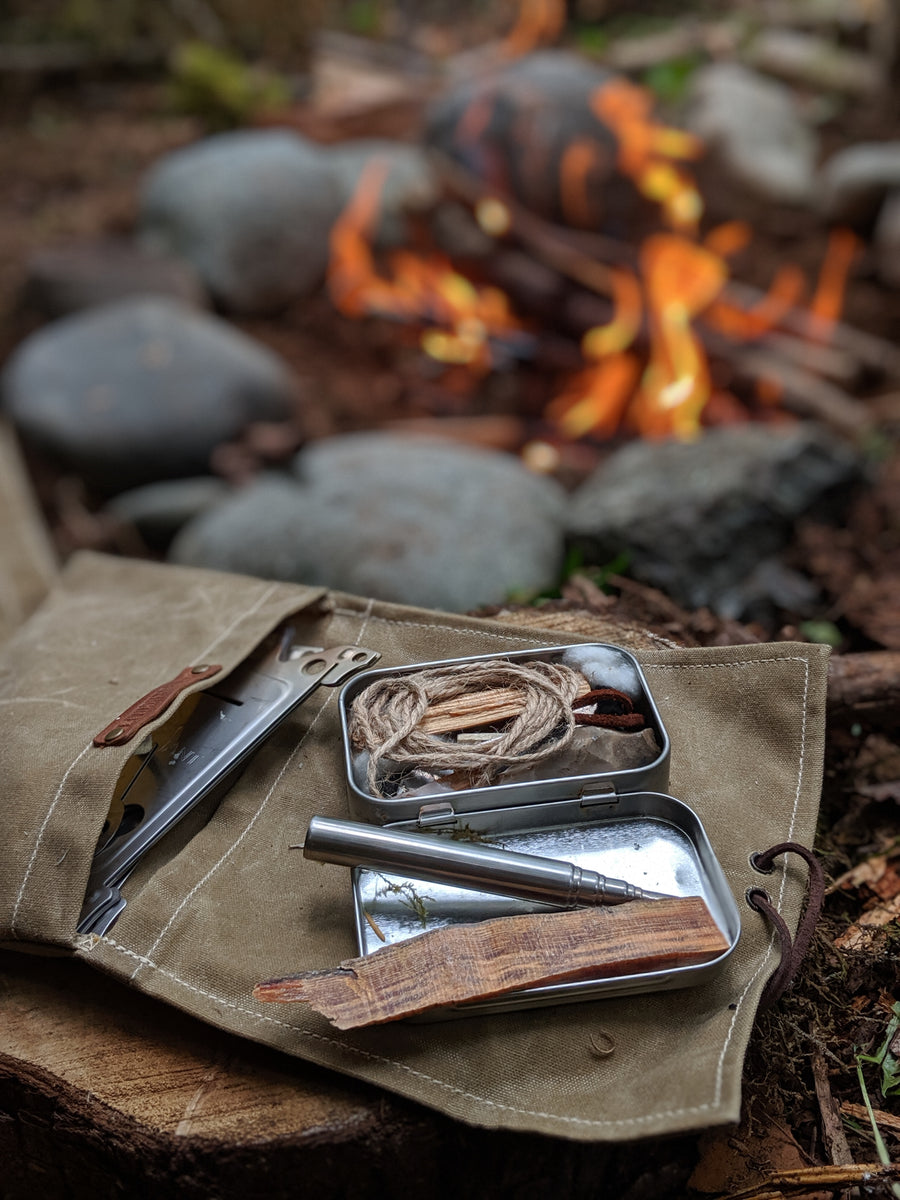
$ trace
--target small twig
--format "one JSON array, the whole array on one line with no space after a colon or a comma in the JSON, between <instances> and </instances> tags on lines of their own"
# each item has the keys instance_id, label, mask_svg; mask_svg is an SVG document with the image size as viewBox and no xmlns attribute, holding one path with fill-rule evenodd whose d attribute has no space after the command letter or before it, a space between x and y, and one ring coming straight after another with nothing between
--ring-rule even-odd
<instances>
[{"instance_id":1,"label":"small twig","mask_svg":"<svg viewBox=\"0 0 900 1200\"><path fill-rule=\"evenodd\" d=\"M877 1162L842 1166L835 1165L807 1167L773 1173L763 1182L728 1194L723 1200L768 1200L773 1197L790 1195L796 1197L828 1187L833 1188L870 1184L875 1180L891 1180L900 1178L900 1164L885 1165Z\"/></svg>"},{"instance_id":2,"label":"small twig","mask_svg":"<svg viewBox=\"0 0 900 1200\"><path fill-rule=\"evenodd\" d=\"M900 1136L900 1116L883 1111L873 1109L873 1114L879 1127L890 1132L896 1136ZM868 1112L865 1105L843 1100L839 1106L840 1115L856 1120L868 1121Z\"/></svg>"},{"instance_id":3,"label":"small twig","mask_svg":"<svg viewBox=\"0 0 900 1200\"><path fill-rule=\"evenodd\" d=\"M839 1113L833 1097L824 1054L817 1047L812 1056L812 1067L816 1094L822 1120L821 1124L823 1139L832 1163L845 1166L853 1164L853 1158Z\"/></svg>"}]
</instances>

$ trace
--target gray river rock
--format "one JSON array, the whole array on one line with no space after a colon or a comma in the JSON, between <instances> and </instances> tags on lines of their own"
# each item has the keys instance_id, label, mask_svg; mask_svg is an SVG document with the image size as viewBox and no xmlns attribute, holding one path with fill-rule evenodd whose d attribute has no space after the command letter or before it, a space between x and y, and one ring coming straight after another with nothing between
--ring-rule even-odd
<instances>
[{"instance_id":1,"label":"gray river rock","mask_svg":"<svg viewBox=\"0 0 900 1200\"><path fill-rule=\"evenodd\" d=\"M29 337L11 357L1 378L4 406L25 441L84 479L89 487L105 492L117 492L161 479L201 474L207 469L210 453L219 443L236 438L252 421L278 421L296 413L297 383L291 372L276 355L219 319L172 301L140 298L92 309L60 320Z\"/></svg>"},{"instance_id":2,"label":"gray river rock","mask_svg":"<svg viewBox=\"0 0 900 1200\"><path fill-rule=\"evenodd\" d=\"M803 119L791 90L782 84L735 63L716 63L700 68L691 80L687 120L688 127L703 139L716 160L731 177L754 196L771 202L797 204L807 203L813 195L818 139Z\"/></svg>"},{"instance_id":3,"label":"gray river rock","mask_svg":"<svg viewBox=\"0 0 900 1200\"><path fill-rule=\"evenodd\" d=\"M636 441L620 450L590 476L573 496L569 511L569 537L591 563L604 564L623 552L629 555L629 573L661 590L690 609L708 605L729 618L744 615L768 592L775 603L790 591L791 579L769 562L786 545L795 519L814 510L827 511L861 475L857 452L810 423L786 428L749 424L708 430L695 443Z\"/></svg>"},{"instance_id":4,"label":"gray river rock","mask_svg":"<svg viewBox=\"0 0 900 1200\"><path fill-rule=\"evenodd\" d=\"M267 475L185 528L171 547L173 561L329 586L367 596L451 611L464 611L505 600L511 594L528 595L554 584L562 566L565 493L554 482L533 474L512 457L432 439L375 433L332 438L311 444L296 458L294 478Z\"/></svg>"},{"instance_id":5,"label":"gray river rock","mask_svg":"<svg viewBox=\"0 0 900 1200\"><path fill-rule=\"evenodd\" d=\"M291 301L311 294L322 282L328 258L330 229L340 206L339 193L326 151L289 130L251 130L218 134L163 156L145 179L140 195L139 238L145 246L180 256L192 265L214 298L226 309L247 314L273 312Z\"/></svg>"}]
</instances>

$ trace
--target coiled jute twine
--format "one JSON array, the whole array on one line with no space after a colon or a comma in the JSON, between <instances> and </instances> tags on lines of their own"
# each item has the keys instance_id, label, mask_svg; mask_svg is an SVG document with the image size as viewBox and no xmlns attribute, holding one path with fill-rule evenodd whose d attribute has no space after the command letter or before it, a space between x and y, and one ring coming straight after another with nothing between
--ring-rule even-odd
<instances>
[{"instance_id":1,"label":"coiled jute twine","mask_svg":"<svg viewBox=\"0 0 900 1200\"><path fill-rule=\"evenodd\" d=\"M560 664L537 661L525 665L509 662L464 663L381 679L367 687L353 702L349 720L350 743L357 751L368 751L367 785L372 795L383 796L378 769L388 759L393 767L416 768L429 773L458 772L470 776L470 786L488 786L507 765L532 765L567 746L576 728L572 702L585 691L585 679L579 672ZM516 689L521 695L521 711L492 739L479 743L461 744L418 728L430 705L466 694L494 688Z\"/></svg>"}]
</instances>

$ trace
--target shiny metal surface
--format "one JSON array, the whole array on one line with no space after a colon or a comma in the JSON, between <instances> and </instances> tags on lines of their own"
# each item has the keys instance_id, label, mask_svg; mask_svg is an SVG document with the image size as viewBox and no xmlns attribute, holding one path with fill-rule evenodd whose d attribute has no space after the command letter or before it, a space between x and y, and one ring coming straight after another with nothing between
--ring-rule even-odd
<instances>
[{"instance_id":1,"label":"shiny metal surface","mask_svg":"<svg viewBox=\"0 0 900 1200\"><path fill-rule=\"evenodd\" d=\"M445 884L567 908L595 905L614 905L634 900L662 898L660 893L646 891L622 879L610 877L568 861L505 849L487 843L459 841L433 834L415 833L316 816L310 822L304 844L305 859L398 872L418 880Z\"/></svg>"},{"instance_id":2,"label":"shiny metal surface","mask_svg":"<svg viewBox=\"0 0 900 1200\"><path fill-rule=\"evenodd\" d=\"M281 721L319 685L336 686L380 656L357 645L325 649L280 643L238 667L227 679L183 700L173 717L142 742L123 771L91 869L86 898L77 928L80 933L106 934L126 905L120 888L145 853L202 800L218 789L227 787L244 761Z\"/></svg>"},{"instance_id":3,"label":"shiny metal surface","mask_svg":"<svg viewBox=\"0 0 900 1200\"><path fill-rule=\"evenodd\" d=\"M640 792L620 796L610 810L598 817L576 800L467 814L456 822L456 835L481 838L502 849L562 860L599 873L625 878L648 890L676 896L701 895L730 946L727 952L709 963L644 973L552 985L442 1011L441 1018L685 987L713 978L738 943L741 916L700 820L686 804L665 794ZM521 913L547 911L550 906L435 882L425 883L402 873L355 868L352 875L358 947L362 955L434 928ZM443 840L453 832L452 828L428 835ZM416 826L406 822L397 828L412 830Z\"/></svg>"},{"instance_id":4,"label":"shiny metal surface","mask_svg":"<svg viewBox=\"0 0 900 1200\"><path fill-rule=\"evenodd\" d=\"M522 804L539 794L542 801L563 800L573 797L598 798L605 792L662 791L668 786L670 742L661 717L637 660L627 650L603 643L578 643L575 649L587 653L595 649L613 655L637 677L640 693L634 706L645 715L648 725L654 729L661 749L657 758L644 767L622 771L563 777L550 776L537 782L504 783L502 778L492 786L457 790L450 795L433 797L429 800L449 800L457 813ZM444 666L493 661L528 662L536 661L561 662L572 646L561 645L530 650L446 660L368 671L353 678L343 689L340 699L345 768L351 817L361 821L384 824L416 819L423 804L430 802L420 797L394 798L375 797L365 787L365 763L351 749L348 731L350 709L356 696L376 680ZM591 686L602 686L603 678L589 678Z\"/></svg>"}]
</instances>

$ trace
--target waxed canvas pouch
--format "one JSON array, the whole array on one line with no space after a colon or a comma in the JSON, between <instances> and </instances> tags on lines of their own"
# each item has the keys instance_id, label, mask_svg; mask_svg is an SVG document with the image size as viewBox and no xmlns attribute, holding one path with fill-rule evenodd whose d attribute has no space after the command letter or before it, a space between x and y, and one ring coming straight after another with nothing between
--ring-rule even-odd
<instances>
[{"instance_id":1,"label":"waxed canvas pouch","mask_svg":"<svg viewBox=\"0 0 900 1200\"><path fill-rule=\"evenodd\" d=\"M739 945L714 981L684 990L423 1024L395 1023L342 1034L304 1005L270 1005L251 998L255 983L274 976L332 966L356 953L348 871L304 860L297 848L313 815L347 816L337 694L326 687L314 692L263 744L208 821L172 852L160 852L129 881L127 907L106 937L75 932L93 850L129 746L94 748L91 738L126 705L191 662L215 660L230 671L287 615L307 645L356 644L379 651L386 666L598 639L596 628L583 636L427 611L288 584L84 554L71 561L55 591L0 654L0 771L6 786L8 835L0 851L0 938L6 945L68 952L146 992L227 1030L392 1090L467 1122L587 1140L620 1140L685 1131L738 1120L743 1057L762 989L779 961L775 939L763 918L745 904L745 890L761 882L749 856L784 840L812 843L821 783L827 653L819 646L789 643L683 650L630 636L672 741L670 793L691 805L701 818L742 913ZM762 881L792 931L802 910L806 869L790 854ZM600 1032L616 1052L601 1060L591 1050Z\"/></svg>"},{"instance_id":2,"label":"waxed canvas pouch","mask_svg":"<svg viewBox=\"0 0 900 1200\"><path fill-rule=\"evenodd\" d=\"M54 580L57 569L53 550L22 460L16 438L8 424L0 419L0 645L27 618L44 596Z\"/></svg>"}]
</instances>

